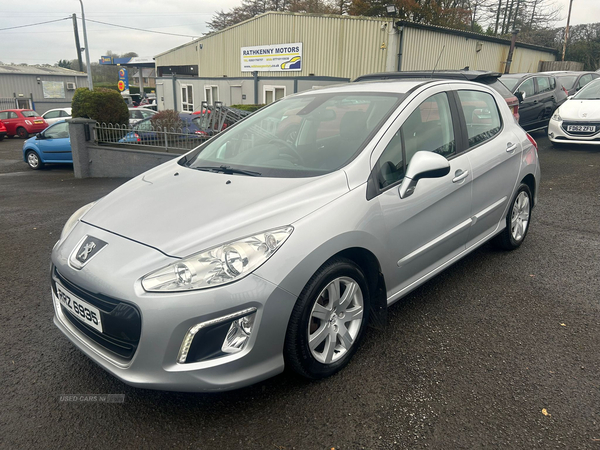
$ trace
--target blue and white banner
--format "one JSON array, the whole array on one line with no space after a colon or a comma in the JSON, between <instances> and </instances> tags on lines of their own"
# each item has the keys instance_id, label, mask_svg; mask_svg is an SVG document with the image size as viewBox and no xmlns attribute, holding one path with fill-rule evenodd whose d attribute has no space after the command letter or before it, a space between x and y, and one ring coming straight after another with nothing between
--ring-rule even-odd
<instances>
[{"instance_id":1,"label":"blue and white banner","mask_svg":"<svg viewBox=\"0 0 600 450\"><path fill-rule=\"evenodd\" d=\"M241 72L253 72L255 71L264 72L302 71L302 43L292 43L290 44L285 44L267 45L241 48Z\"/></svg>"}]
</instances>

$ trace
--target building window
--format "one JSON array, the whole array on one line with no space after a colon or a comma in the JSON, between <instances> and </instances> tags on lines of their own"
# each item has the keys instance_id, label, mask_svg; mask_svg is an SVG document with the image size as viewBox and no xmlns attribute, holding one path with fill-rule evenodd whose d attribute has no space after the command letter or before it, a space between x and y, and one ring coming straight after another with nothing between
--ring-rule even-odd
<instances>
[{"instance_id":1,"label":"building window","mask_svg":"<svg viewBox=\"0 0 600 450\"><path fill-rule=\"evenodd\" d=\"M210 86L206 85L204 86L205 96L205 101L210 105L214 104L214 102L219 101L218 88L218 86Z\"/></svg>"},{"instance_id":2,"label":"building window","mask_svg":"<svg viewBox=\"0 0 600 450\"><path fill-rule=\"evenodd\" d=\"M182 112L193 112L194 108L193 85L182 85Z\"/></svg>"},{"instance_id":3,"label":"building window","mask_svg":"<svg viewBox=\"0 0 600 450\"><path fill-rule=\"evenodd\" d=\"M148 84L149 83L149 79L148 77L144 77L143 80L144 84Z\"/></svg>"},{"instance_id":4,"label":"building window","mask_svg":"<svg viewBox=\"0 0 600 450\"><path fill-rule=\"evenodd\" d=\"M269 104L282 98L286 95L286 86L267 86L269 85L263 87L263 104Z\"/></svg>"}]
</instances>

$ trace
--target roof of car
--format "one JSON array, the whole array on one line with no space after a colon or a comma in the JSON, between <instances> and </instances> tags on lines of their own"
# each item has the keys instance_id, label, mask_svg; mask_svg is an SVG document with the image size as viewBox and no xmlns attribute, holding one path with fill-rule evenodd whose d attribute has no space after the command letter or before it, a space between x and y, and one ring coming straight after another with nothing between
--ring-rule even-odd
<instances>
[{"instance_id":1,"label":"roof of car","mask_svg":"<svg viewBox=\"0 0 600 450\"><path fill-rule=\"evenodd\" d=\"M8 109L0 110L0 112L5 112L9 111L16 112L30 111L34 111L35 113L35 110L31 109L21 109L15 108L13 109Z\"/></svg>"},{"instance_id":2,"label":"roof of car","mask_svg":"<svg viewBox=\"0 0 600 450\"><path fill-rule=\"evenodd\" d=\"M368 74L359 76L355 81L377 80L394 79L415 79L419 78L426 79L455 79L473 81L479 81L483 79L491 78L495 79L499 78L502 74L497 72L478 70L440 70L438 71L413 71L387 72Z\"/></svg>"},{"instance_id":3,"label":"roof of car","mask_svg":"<svg viewBox=\"0 0 600 450\"><path fill-rule=\"evenodd\" d=\"M311 93L324 91L332 93L342 92L347 93L358 92L369 93L367 92L378 93L384 92L393 93L406 93L419 86L435 81L430 79L417 79L403 80L394 79L390 80L370 80L358 83L346 83L327 86L312 90L304 91L295 95L311 95Z\"/></svg>"}]
</instances>

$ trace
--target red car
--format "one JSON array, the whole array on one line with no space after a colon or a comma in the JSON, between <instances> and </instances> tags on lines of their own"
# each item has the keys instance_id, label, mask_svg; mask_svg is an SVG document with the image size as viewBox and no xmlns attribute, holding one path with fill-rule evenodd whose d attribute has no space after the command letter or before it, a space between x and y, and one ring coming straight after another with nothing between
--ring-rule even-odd
<instances>
[{"instance_id":1,"label":"red car","mask_svg":"<svg viewBox=\"0 0 600 450\"><path fill-rule=\"evenodd\" d=\"M0 141L2 141L6 135L7 133L6 127L4 125L2 121L0 121Z\"/></svg>"},{"instance_id":2,"label":"red car","mask_svg":"<svg viewBox=\"0 0 600 450\"><path fill-rule=\"evenodd\" d=\"M44 119L36 112L30 109L12 109L0 111L0 121L3 122L6 128L7 134L10 137L17 135L21 138L26 139L30 134L34 134L42 131L49 126Z\"/></svg>"}]
</instances>

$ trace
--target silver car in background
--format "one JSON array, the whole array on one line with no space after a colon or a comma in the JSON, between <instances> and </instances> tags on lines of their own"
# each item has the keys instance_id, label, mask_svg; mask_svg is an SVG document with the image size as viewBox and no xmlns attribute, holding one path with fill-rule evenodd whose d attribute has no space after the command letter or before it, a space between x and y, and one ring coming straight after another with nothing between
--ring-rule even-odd
<instances>
[{"instance_id":1,"label":"silver car in background","mask_svg":"<svg viewBox=\"0 0 600 450\"><path fill-rule=\"evenodd\" d=\"M70 218L52 252L52 293L57 327L93 361L128 384L146 388L185 391L213 391L239 388L278 374L286 366L311 379L330 376L345 366L357 349L369 320L382 324L389 306L489 239L508 250L518 248L526 237L541 175L535 142L515 121L502 96L483 84L435 79L356 83L306 92L280 100L235 124L183 157L161 165L129 181L94 204L84 206Z\"/></svg>"}]
</instances>

